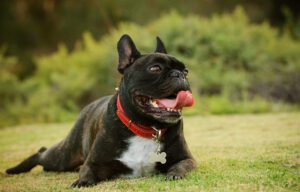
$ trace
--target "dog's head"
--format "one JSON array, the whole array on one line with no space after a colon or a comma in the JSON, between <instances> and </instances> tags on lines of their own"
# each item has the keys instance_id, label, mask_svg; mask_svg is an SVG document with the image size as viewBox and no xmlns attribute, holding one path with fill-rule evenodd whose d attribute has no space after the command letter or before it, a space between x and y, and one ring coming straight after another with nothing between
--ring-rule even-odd
<instances>
[{"instance_id":1,"label":"dog's head","mask_svg":"<svg viewBox=\"0 0 300 192\"><path fill-rule=\"evenodd\" d=\"M157 36L157 46L153 54L140 54L132 40L128 35L123 35L120 39L117 46L119 55L119 61L118 70L123 76L120 87L121 100L124 105L125 110L135 121L143 123L143 121L164 123L171 124L177 123L181 118L181 111L183 107L192 105L194 101L187 78L188 71L184 64L172 56L168 55L163 43Z\"/></svg>"}]
</instances>

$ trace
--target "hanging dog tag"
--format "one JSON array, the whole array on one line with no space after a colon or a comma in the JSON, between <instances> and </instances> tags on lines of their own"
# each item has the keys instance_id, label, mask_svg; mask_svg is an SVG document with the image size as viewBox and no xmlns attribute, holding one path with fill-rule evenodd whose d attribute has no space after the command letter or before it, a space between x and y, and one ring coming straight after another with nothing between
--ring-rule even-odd
<instances>
[{"instance_id":1,"label":"hanging dog tag","mask_svg":"<svg viewBox=\"0 0 300 192\"><path fill-rule=\"evenodd\" d=\"M151 163L154 163L159 162L163 164L167 163L166 162L166 153L164 152L159 153L161 152L156 153L152 152L150 153L150 157L149 159Z\"/></svg>"},{"instance_id":2,"label":"hanging dog tag","mask_svg":"<svg viewBox=\"0 0 300 192\"><path fill-rule=\"evenodd\" d=\"M156 152L151 152L149 155L149 161L152 163L161 162L159 163L165 164L166 162L166 154L165 152L161 152L160 140L161 136L161 130L157 130L155 127L151 127L156 131L156 135L153 135L153 140L157 143L157 147Z\"/></svg>"}]
</instances>

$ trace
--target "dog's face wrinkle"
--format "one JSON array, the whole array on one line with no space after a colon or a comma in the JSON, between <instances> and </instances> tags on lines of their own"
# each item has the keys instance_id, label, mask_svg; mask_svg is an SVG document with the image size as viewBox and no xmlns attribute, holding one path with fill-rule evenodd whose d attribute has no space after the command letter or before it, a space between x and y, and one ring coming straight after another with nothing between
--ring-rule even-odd
<instances>
[{"instance_id":1,"label":"dog's face wrinkle","mask_svg":"<svg viewBox=\"0 0 300 192\"><path fill-rule=\"evenodd\" d=\"M169 77L170 71L175 68L170 67L177 65L176 69L182 71L186 68L182 63L176 60L176 63L169 61L174 60L171 56L170 58L166 56L162 57L160 53L158 57L153 59L151 56L149 61L147 56L143 56L146 57L136 61L129 71L124 76L127 85L129 85L128 89L131 92L135 91L131 89L137 89L145 94L150 96L157 97L162 96L160 97L166 96L170 93L174 92L175 89L182 90L189 90L189 86L186 79L173 79ZM163 68L161 74L152 74L147 72L147 68L152 65L158 62ZM156 95L153 95L153 87L156 87L155 91ZM131 81L136 83L133 85ZM176 81L176 84L173 82ZM140 72L143 71L143 73Z\"/></svg>"},{"instance_id":2,"label":"dog's face wrinkle","mask_svg":"<svg viewBox=\"0 0 300 192\"><path fill-rule=\"evenodd\" d=\"M139 84L139 85L128 87L128 89L132 95L135 91L137 91L151 97L156 98L162 98L167 97L172 94L179 92L181 90L190 90L189 86L186 80L184 79L173 79L169 77L165 78L159 78L149 82L141 80ZM155 87L155 89L152 88Z\"/></svg>"}]
</instances>

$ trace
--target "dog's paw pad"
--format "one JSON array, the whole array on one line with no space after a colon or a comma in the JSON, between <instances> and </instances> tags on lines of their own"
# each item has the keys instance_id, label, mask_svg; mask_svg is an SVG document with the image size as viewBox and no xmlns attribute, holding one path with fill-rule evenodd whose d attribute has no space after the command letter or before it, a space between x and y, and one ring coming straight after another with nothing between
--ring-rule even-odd
<instances>
[{"instance_id":1,"label":"dog's paw pad","mask_svg":"<svg viewBox=\"0 0 300 192\"><path fill-rule=\"evenodd\" d=\"M167 174L166 180L168 181L179 180L183 179L183 176L179 175L177 175L169 174L168 176Z\"/></svg>"}]
</instances>

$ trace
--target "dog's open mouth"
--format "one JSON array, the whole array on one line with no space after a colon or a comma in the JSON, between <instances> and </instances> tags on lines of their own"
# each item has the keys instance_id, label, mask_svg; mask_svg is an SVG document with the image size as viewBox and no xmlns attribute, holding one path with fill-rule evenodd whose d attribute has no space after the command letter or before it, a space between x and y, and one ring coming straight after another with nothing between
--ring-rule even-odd
<instances>
[{"instance_id":1,"label":"dog's open mouth","mask_svg":"<svg viewBox=\"0 0 300 192\"><path fill-rule=\"evenodd\" d=\"M138 105L144 110L149 113L167 113L167 115L181 115L181 111L183 107L189 107L193 105L194 104L194 100L193 96L190 91L179 91L179 92L168 96L164 98L155 98L148 96L142 95L138 93L136 94L135 98Z\"/></svg>"}]
</instances>

